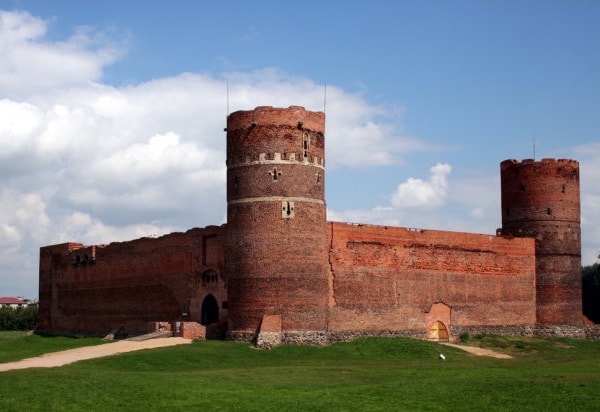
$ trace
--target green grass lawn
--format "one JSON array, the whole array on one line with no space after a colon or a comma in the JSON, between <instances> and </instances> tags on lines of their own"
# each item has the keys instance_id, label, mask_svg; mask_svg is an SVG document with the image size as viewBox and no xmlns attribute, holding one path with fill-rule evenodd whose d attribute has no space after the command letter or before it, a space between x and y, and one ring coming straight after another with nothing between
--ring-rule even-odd
<instances>
[{"instance_id":1,"label":"green grass lawn","mask_svg":"<svg viewBox=\"0 0 600 412\"><path fill-rule=\"evenodd\" d=\"M46 411L161 410L314 411L372 410L391 411L397 410L560 411L600 411L600 341L589 341L478 336L470 339L469 343L513 354L515 358L507 360L472 356L459 350L434 343L407 339L366 339L323 347L286 346L269 351L256 350L246 344L220 341L201 341L188 345L143 351L76 363L61 368L20 370L0 373L0 411L42 410ZM9 351L33 343L24 336L4 340L0 333L0 352ZM33 344L39 351L45 344L49 348L57 345L44 341L58 338L37 337ZM446 355L446 361L439 360L440 351ZM92 341L80 340L85 345Z\"/></svg>"},{"instance_id":2,"label":"green grass lawn","mask_svg":"<svg viewBox=\"0 0 600 412\"><path fill-rule=\"evenodd\" d=\"M86 338L84 339L59 336L43 336L32 334L22 331L0 331L0 363L23 359L40 355L46 353L102 343L103 341L97 338Z\"/></svg>"}]
</instances>

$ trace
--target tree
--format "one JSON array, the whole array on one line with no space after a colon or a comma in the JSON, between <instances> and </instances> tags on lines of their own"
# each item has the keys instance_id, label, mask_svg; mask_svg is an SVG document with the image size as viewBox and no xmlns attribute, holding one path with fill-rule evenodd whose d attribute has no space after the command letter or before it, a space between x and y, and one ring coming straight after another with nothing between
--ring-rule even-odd
<instances>
[{"instance_id":1,"label":"tree","mask_svg":"<svg viewBox=\"0 0 600 412\"><path fill-rule=\"evenodd\" d=\"M596 323L600 323L600 263L595 263L588 266L584 266L582 269L582 292L583 312L588 318ZM600 260L600 255L598 257Z\"/></svg>"},{"instance_id":2,"label":"tree","mask_svg":"<svg viewBox=\"0 0 600 412\"><path fill-rule=\"evenodd\" d=\"M28 306L26 307L21 307L17 308L5 307L0 308L0 330L31 330L35 328L37 321L37 307L33 306Z\"/></svg>"}]
</instances>

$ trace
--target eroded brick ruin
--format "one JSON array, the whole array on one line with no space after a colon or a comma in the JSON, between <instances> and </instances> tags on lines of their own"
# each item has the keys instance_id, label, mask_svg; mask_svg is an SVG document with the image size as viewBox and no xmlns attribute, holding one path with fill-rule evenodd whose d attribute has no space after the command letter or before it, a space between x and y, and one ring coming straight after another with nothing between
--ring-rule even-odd
<instances>
[{"instance_id":1,"label":"eroded brick ruin","mask_svg":"<svg viewBox=\"0 0 600 412\"><path fill-rule=\"evenodd\" d=\"M100 335L116 329L128 334L149 332L163 326L193 329L196 334L257 342L265 348L282 343L323 343L363 336L409 336L434 339L455 339L460 334L485 332L519 334L551 333L584 336L581 308L579 165L575 160L507 160L501 163L502 227L493 235L331 222L326 221L325 186L325 114L294 106L285 109L266 107L232 113L227 120L227 224L149 238L91 246L69 243L40 248L40 330L54 333Z\"/></svg>"}]
</instances>

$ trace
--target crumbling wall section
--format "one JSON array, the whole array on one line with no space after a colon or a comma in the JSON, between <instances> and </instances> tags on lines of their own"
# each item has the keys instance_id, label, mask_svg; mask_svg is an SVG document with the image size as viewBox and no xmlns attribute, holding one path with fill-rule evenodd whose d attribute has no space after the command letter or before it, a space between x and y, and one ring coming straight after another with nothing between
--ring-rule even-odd
<instances>
[{"instance_id":1,"label":"crumbling wall section","mask_svg":"<svg viewBox=\"0 0 600 412\"><path fill-rule=\"evenodd\" d=\"M221 276L224 259L222 247L224 228L212 226L204 229L192 229L184 233L173 233L156 238L143 238L125 242L88 246L72 243L42 247L40 251L40 321L39 330L56 333L101 335L117 329L126 334L144 333L148 322L183 320L201 322L202 300L210 293L221 303L226 301L226 286ZM220 315L226 318L226 309Z\"/></svg>"},{"instance_id":2,"label":"crumbling wall section","mask_svg":"<svg viewBox=\"0 0 600 412\"><path fill-rule=\"evenodd\" d=\"M529 239L405 228L337 223L331 222L329 226L330 252L330 284L331 288L329 332L338 333L345 331L410 331L413 336L427 337L430 324L435 321L429 313L434 305L441 303L450 308L450 326L531 325L535 323L535 260L534 239Z\"/></svg>"}]
</instances>

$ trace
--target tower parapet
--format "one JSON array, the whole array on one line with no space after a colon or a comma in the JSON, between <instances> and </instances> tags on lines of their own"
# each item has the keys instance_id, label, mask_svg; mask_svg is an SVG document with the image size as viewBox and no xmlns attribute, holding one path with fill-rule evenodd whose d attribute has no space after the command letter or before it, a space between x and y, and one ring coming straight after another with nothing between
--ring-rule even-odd
<instances>
[{"instance_id":1,"label":"tower parapet","mask_svg":"<svg viewBox=\"0 0 600 412\"><path fill-rule=\"evenodd\" d=\"M265 317L280 316L284 340L318 341L325 339L327 326L328 284L324 188L324 140L325 118L324 113L308 111L301 107L293 106L286 108L258 107L254 110L233 112L227 119L227 211L228 229L226 275L228 280L229 336L233 339L254 339Z\"/></svg>"},{"instance_id":2,"label":"tower parapet","mask_svg":"<svg viewBox=\"0 0 600 412\"><path fill-rule=\"evenodd\" d=\"M581 290L581 246L580 211L579 162L568 159L543 159L539 161L527 159L520 162L512 159L501 162L501 183L502 233L520 237L533 237L536 242L536 315L538 324L557 325L580 325L582 321Z\"/></svg>"}]
</instances>

